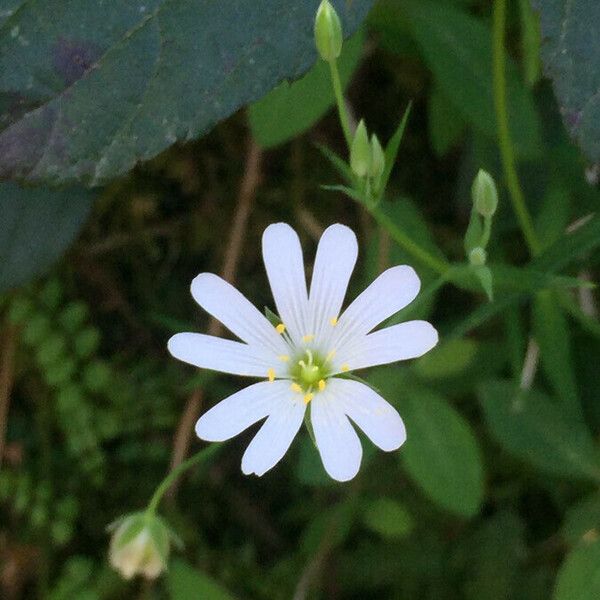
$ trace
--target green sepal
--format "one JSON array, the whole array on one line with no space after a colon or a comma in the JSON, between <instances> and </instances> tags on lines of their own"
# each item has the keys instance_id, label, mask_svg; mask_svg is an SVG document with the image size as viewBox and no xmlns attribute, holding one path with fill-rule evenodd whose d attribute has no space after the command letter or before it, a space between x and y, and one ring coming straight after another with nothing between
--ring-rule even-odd
<instances>
[{"instance_id":1,"label":"green sepal","mask_svg":"<svg viewBox=\"0 0 600 600\"><path fill-rule=\"evenodd\" d=\"M282 321L280 317L266 306L264 308L264 313L268 321L275 327L280 324L282 323Z\"/></svg>"},{"instance_id":2,"label":"green sepal","mask_svg":"<svg viewBox=\"0 0 600 600\"><path fill-rule=\"evenodd\" d=\"M313 428L309 413L312 411L308 406L304 414L304 422L310 437L316 449L318 450L316 439Z\"/></svg>"},{"instance_id":3,"label":"green sepal","mask_svg":"<svg viewBox=\"0 0 600 600\"><path fill-rule=\"evenodd\" d=\"M483 233L483 227L481 218L475 209L472 208L469 222L464 239L464 247L467 258L473 249L482 245L480 244Z\"/></svg>"},{"instance_id":4,"label":"green sepal","mask_svg":"<svg viewBox=\"0 0 600 600\"><path fill-rule=\"evenodd\" d=\"M361 204L366 204L365 199L354 189L346 186L340 185L321 185L320 188L329 191L341 192L345 194L354 200Z\"/></svg>"},{"instance_id":5,"label":"green sepal","mask_svg":"<svg viewBox=\"0 0 600 600\"><path fill-rule=\"evenodd\" d=\"M471 266L472 270L479 281L487 296L489 301L492 302L493 300L493 280L492 273L489 267L485 266Z\"/></svg>"}]
</instances>

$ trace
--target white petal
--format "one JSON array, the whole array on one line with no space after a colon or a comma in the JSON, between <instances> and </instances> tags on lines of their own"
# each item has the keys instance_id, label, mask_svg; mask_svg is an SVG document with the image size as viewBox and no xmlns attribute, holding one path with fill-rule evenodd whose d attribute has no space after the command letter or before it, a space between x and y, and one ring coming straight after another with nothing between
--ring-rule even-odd
<instances>
[{"instance_id":1,"label":"white petal","mask_svg":"<svg viewBox=\"0 0 600 600\"><path fill-rule=\"evenodd\" d=\"M308 300L302 250L298 236L290 226L284 223L278 223L268 226L264 232L262 240L263 258L278 314L282 320L293 340L298 343L304 335L308 334L307 328L306 315Z\"/></svg>"},{"instance_id":2,"label":"white petal","mask_svg":"<svg viewBox=\"0 0 600 600\"><path fill-rule=\"evenodd\" d=\"M411 267L405 265L393 267L385 271L362 292L342 314L336 327L337 331L334 342L337 352L345 344L354 338L367 334L379 324L409 304L418 294L420 287L420 281L416 273Z\"/></svg>"},{"instance_id":3,"label":"white petal","mask_svg":"<svg viewBox=\"0 0 600 600\"><path fill-rule=\"evenodd\" d=\"M263 314L258 311L236 288L218 276L211 273L201 273L192 282L191 291L196 302L210 314L221 322L233 333L246 343L268 349L277 354L286 354L286 344Z\"/></svg>"},{"instance_id":4,"label":"white petal","mask_svg":"<svg viewBox=\"0 0 600 600\"><path fill-rule=\"evenodd\" d=\"M339 395L340 390L336 384L338 380L331 379L323 392L317 393L311 403L311 421L316 440L317 447L326 471L334 479L340 481L348 481L356 475L360 466L362 455L362 449L359 438L343 411L343 407Z\"/></svg>"},{"instance_id":5,"label":"white petal","mask_svg":"<svg viewBox=\"0 0 600 600\"><path fill-rule=\"evenodd\" d=\"M306 406L301 395L293 392L289 389L289 382L285 382L286 386L278 399L278 403L249 445L242 458L242 473L247 474L254 474L261 476L278 463L288 450L303 421Z\"/></svg>"},{"instance_id":6,"label":"white petal","mask_svg":"<svg viewBox=\"0 0 600 600\"><path fill-rule=\"evenodd\" d=\"M421 356L437 345L438 341L438 334L435 328L427 321L415 320L398 324L375 332L349 343L337 354L337 364L345 364L352 370L416 358Z\"/></svg>"},{"instance_id":7,"label":"white petal","mask_svg":"<svg viewBox=\"0 0 600 600\"><path fill-rule=\"evenodd\" d=\"M186 332L177 334L170 338L168 342L168 351L176 358L197 367L239 375L247 376L268 377L269 368L274 368L276 376L283 376L286 367L274 356L267 351L263 351L241 343L203 334Z\"/></svg>"},{"instance_id":8,"label":"white petal","mask_svg":"<svg viewBox=\"0 0 600 600\"><path fill-rule=\"evenodd\" d=\"M369 387L357 381L330 379L328 385L335 385L339 391L338 396L343 410L362 430L372 442L384 451L392 451L398 449L406 439L406 432L404 424L396 409Z\"/></svg>"},{"instance_id":9,"label":"white petal","mask_svg":"<svg viewBox=\"0 0 600 600\"><path fill-rule=\"evenodd\" d=\"M347 290L349 280L357 260L358 246L354 232L345 226L338 223L327 228L320 239L316 256L311 283L309 300L310 332L316 336L317 342L328 338L332 328L331 319L337 319Z\"/></svg>"},{"instance_id":10,"label":"white petal","mask_svg":"<svg viewBox=\"0 0 600 600\"><path fill-rule=\"evenodd\" d=\"M278 409L280 405L287 402L289 390L289 381L276 381L274 382L260 382L245 388L220 402L201 416L196 425L195 430L198 437L207 441L223 441L235 436Z\"/></svg>"}]
</instances>

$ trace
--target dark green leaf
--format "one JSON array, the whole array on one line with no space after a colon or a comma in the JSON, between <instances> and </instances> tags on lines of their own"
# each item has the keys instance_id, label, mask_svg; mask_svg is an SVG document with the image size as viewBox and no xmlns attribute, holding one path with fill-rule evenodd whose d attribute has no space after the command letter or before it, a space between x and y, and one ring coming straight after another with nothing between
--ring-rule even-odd
<instances>
[{"instance_id":1,"label":"dark green leaf","mask_svg":"<svg viewBox=\"0 0 600 600\"><path fill-rule=\"evenodd\" d=\"M407 15L413 34L422 49L424 58L432 72L440 89L464 118L484 133L495 138L496 134L496 122L493 96L491 31L482 21L452 6L426 0L408 0L402 3L402 11ZM541 146L539 122L530 92L522 83L517 67L509 60L507 67L508 104L512 139L519 155L529 157L538 156Z\"/></svg>"},{"instance_id":2,"label":"dark green leaf","mask_svg":"<svg viewBox=\"0 0 600 600\"><path fill-rule=\"evenodd\" d=\"M262 147L269 148L285 142L307 130L322 117L335 102L328 64L324 60L319 60L300 80L290 83L285 81L256 103L249 107L249 119L253 134ZM342 86L346 86L359 63L364 43L364 33L358 32L344 44L342 54L338 62Z\"/></svg>"},{"instance_id":3,"label":"dark green leaf","mask_svg":"<svg viewBox=\"0 0 600 600\"><path fill-rule=\"evenodd\" d=\"M365 507L362 517L363 522L367 528L384 538L390 538L390 539L406 537L412 530L414 526L413 518L405 506L401 503L391 498L385 497L381 497L376 499L369 501Z\"/></svg>"},{"instance_id":4,"label":"dark green leaf","mask_svg":"<svg viewBox=\"0 0 600 600\"><path fill-rule=\"evenodd\" d=\"M534 0L534 5L540 12L543 43L542 48L542 58L545 72L552 80L565 125L571 135L578 143L590 161L596 162L600 161L600 97L597 92L600 87L600 41L598 35L600 27L600 4L595 0L574 0L568 3L558 0Z\"/></svg>"},{"instance_id":5,"label":"dark green leaf","mask_svg":"<svg viewBox=\"0 0 600 600\"><path fill-rule=\"evenodd\" d=\"M0 177L44 181L84 181L93 186L128 171L139 161L149 159L174 143L195 138L245 104L257 100L285 78L298 79L316 60L312 30L317 1L291 0L284 3L274 0L215 2L204 0L144 0L92 2L85 0L49 0L43 3L24 2L6 21L0 35ZM371 0L335 1L347 35L355 30L370 8Z\"/></svg>"},{"instance_id":6,"label":"dark green leaf","mask_svg":"<svg viewBox=\"0 0 600 600\"><path fill-rule=\"evenodd\" d=\"M481 390L481 401L488 427L499 443L511 453L543 471L566 478L600 480L600 466L597 460L596 449L589 431L585 425L549 397L537 391L519 389L511 381L497 381L485 384Z\"/></svg>"},{"instance_id":7,"label":"dark green leaf","mask_svg":"<svg viewBox=\"0 0 600 600\"><path fill-rule=\"evenodd\" d=\"M380 190L385 190L388 181L395 163L398 153L411 110L411 104L409 104L405 111L401 120L393 135L388 142L385 148L385 166L380 185Z\"/></svg>"},{"instance_id":8,"label":"dark green leaf","mask_svg":"<svg viewBox=\"0 0 600 600\"><path fill-rule=\"evenodd\" d=\"M428 112L428 131L431 144L436 155L440 157L445 155L453 146L457 144L465 130L465 121L457 110L437 88L434 88L429 97Z\"/></svg>"},{"instance_id":9,"label":"dark green leaf","mask_svg":"<svg viewBox=\"0 0 600 600\"><path fill-rule=\"evenodd\" d=\"M61 191L23 188L11 183L0 184L0 293L9 288L21 285L30 279L45 272L62 254L73 240L84 223L93 202L93 197L90 192L80 189L72 189Z\"/></svg>"},{"instance_id":10,"label":"dark green leaf","mask_svg":"<svg viewBox=\"0 0 600 600\"><path fill-rule=\"evenodd\" d=\"M600 535L600 495L596 492L570 507L567 511L565 521L562 528L563 535L570 544L574 544L597 539Z\"/></svg>"}]
</instances>

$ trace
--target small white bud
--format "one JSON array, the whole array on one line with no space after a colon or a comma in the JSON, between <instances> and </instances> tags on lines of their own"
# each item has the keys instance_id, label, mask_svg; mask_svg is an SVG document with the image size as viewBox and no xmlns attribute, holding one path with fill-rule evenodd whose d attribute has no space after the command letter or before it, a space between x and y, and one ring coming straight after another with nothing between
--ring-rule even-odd
<instances>
[{"instance_id":1,"label":"small white bud","mask_svg":"<svg viewBox=\"0 0 600 600\"><path fill-rule=\"evenodd\" d=\"M328 0L322 0L315 17L314 33L316 46L321 58L327 61L332 61L338 58L341 52L343 39L341 23L338 15L334 8Z\"/></svg>"},{"instance_id":2,"label":"small white bud","mask_svg":"<svg viewBox=\"0 0 600 600\"><path fill-rule=\"evenodd\" d=\"M166 568L170 549L171 533L165 523L159 517L141 512L128 515L116 524L110 543L109 558L111 566L117 570L125 579L130 579L137 574L142 575L149 579L156 579Z\"/></svg>"},{"instance_id":3,"label":"small white bud","mask_svg":"<svg viewBox=\"0 0 600 600\"><path fill-rule=\"evenodd\" d=\"M482 217L492 217L496 211L498 203L498 198L496 186L494 180L490 174L481 168L474 180L472 187L472 198L476 210Z\"/></svg>"},{"instance_id":4,"label":"small white bud","mask_svg":"<svg viewBox=\"0 0 600 600\"><path fill-rule=\"evenodd\" d=\"M357 127L351 147L350 156L350 165L353 172L359 177L364 177L371 171L372 157L372 153L367 131L364 120L361 120Z\"/></svg>"}]
</instances>

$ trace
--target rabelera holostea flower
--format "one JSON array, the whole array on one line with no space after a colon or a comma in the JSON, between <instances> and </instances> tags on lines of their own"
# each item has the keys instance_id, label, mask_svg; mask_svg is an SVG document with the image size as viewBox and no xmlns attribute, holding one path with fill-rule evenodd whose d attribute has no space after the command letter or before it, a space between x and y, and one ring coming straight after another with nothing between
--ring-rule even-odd
<instances>
[{"instance_id":1,"label":"rabelera holostea flower","mask_svg":"<svg viewBox=\"0 0 600 600\"><path fill-rule=\"evenodd\" d=\"M420 282L414 270L407 266L395 266L385 271L340 314L350 277L356 262L358 250L356 237L348 227L338 224L330 226L323 234L319 243L310 287L307 291L302 251L298 236L288 224L276 223L265 229L262 242L263 258L280 321L274 325L232 286L216 275L205 273L196 276L191 287L192 295L199 305L228 328L241 342L195 333L179 333L169 340L168 348L174 357L198 367L263 379L230 396L206 412L196 423L197 437L209 441L223 441L240 433L258 421L266 420L247 448L242 459L242 472L261 476L283 457L301 426L307 410L324 468L332 478L341 481L352 479L359 470L362 454L361 442L350 421L356 425L383 451L397 450L406 439L405 427L397 411L370 387L347 376L351 372L368 367L419 357L435 346L438 340L437 332L428 322L415 320L372 331L381 323L410 303L419 292Z\"/></svg>"}]
</instances>

